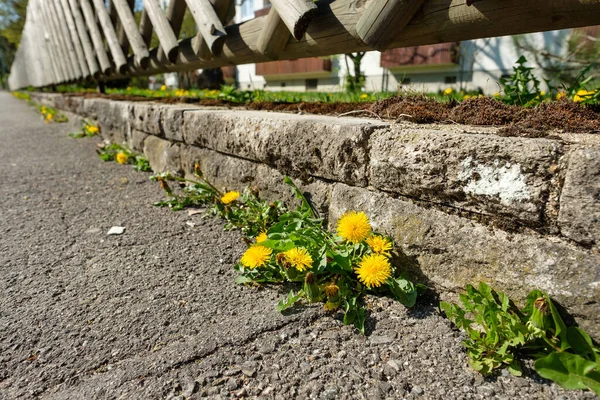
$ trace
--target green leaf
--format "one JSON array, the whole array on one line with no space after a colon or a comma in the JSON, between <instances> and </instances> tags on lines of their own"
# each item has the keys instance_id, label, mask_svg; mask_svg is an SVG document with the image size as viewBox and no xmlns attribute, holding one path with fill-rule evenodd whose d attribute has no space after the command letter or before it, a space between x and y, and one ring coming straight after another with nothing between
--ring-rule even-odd
<instances>
[{"instance_id":1,"label":"green leaf","mask_svg":"<svg viewBox=\"0 0 600 400\"><path fill-rule=\"evenodd\" d=\"M412 307L416 303L417 295L417 291L413 283L405 279L401 278L389 278L387 281L388 286L394 297L398 301L407 307Z\"/></svg>"},{"instance_id":2,"label":"green leaf","mask_svg":"<svg viewBox=\"0 0 600 400\"><path fill-rule=\"evenodd\" d=\"M536 360L534 364L534 368L539 375L555 382L562 387L566 389L584 389L589 388L600 396L600 373L597 369L599 364L588 360L578 355L565 352L554 352L546 357Z\"/></svg>"},{"instance_id":3,"label":"green leaf","mask_svg":"<svg viewBox=\"0 0 600 400\"><path fill-rule=\"evenodd\" d=\"M288 294L286 298L279 301L277 305L277 311L281 312L285 310L293 305L300 299L303 292L299 290L298 294L294 294L294 290L291 290Z\"/></svg>"},{"instance_id":4,"label":"green leaf","mask_svg":"<svg viewBox=\"0 0 600 400\"><path fill-rule=\"evenodd\" d=\"M592 341L590 337L586 332L581 329L577 327L571 326L567 328L567 332L566 336L571 349L581 356L589 360L598 362L600 357L595 353L594 348Z\"/></svg>"},{"instance_id":5,"label":"green leaf","mask_svg":"<svg viewBox=\"0 0 600 400\"><path fill-rule=\"evenodd\" d=\"M356 317L354 320L354 325L357 330L363 335L365 334L365 326L364 328L365 320L365 309L366 308L362 307L356 310Z\"/></svg>"},{"instance_id":6,"label":"green leaf","mask_svg":"<svg viewBox=\"0 0 600 400\"><path fill-rule=\"evenodd\" d=\"M238 284L247 284L253 282L253 279L243 275L240 275L235 278L235 283Z\"/></svg>"}]
</instances>

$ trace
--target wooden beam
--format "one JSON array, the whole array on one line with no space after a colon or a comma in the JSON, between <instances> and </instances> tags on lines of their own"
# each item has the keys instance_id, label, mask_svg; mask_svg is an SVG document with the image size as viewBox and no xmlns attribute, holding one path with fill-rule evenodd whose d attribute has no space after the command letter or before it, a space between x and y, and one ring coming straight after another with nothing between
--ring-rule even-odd
<instances>
[{"instance_id":1,"label":"wooden beam","mask_svg":"<svg viewBox=\"0 0 600 400\"><path fill-rule=\"evenodd\" d=\"M356 30L359 38L370 47L377 49L383 49L397 36L401 34L403 29L412 20L414 16L426 0L374 0L367 8L359 20L356 26Z\"/></svg>"},{"instance_id":2,"label":"wooden beam","mask_svg":"<svg viewBox=\"0 0 600 400\"><path fill-rule=\"evenodd\" d=\"M112 22L102 0L92 0L98 20L102 29L107 44L109 48L114 62L115 62L116 68L119 73L124 74L128 67L127 60L120 45Z\"/></svg>"},{"instance_id":3,"label":"wooden beam","mask_svg":"<svg viewBox=\"0 0 600 400\"><path fill-rule=\"evenodd\" d=\"M290 31L281 18L275 8L271 7L263 24L263 29L258 37L257 46L258 51L270 59L277 59L279 54L287 44L289 40L292 36Z\"/></svg>"},{"instance_id":4,"label":"wooden beam","mask_svg":"<svg viewBox=\"0 0 600 400\"><path fill-rule=\"evenodd\" d=\"M213 55L218 55L221 51L221 47L226 35L226 31L209 0L185 0L191 13L198 26L198 29L207 45Z\"/></svg>"},{"instance_id":5,"label":"wooden beam","mask_svg":"<svg viewBox=\"0 0 600 400\"><path fill-rule=\"evenodd\" d=\"M120 20L121 25L125 31L128 40L134 54L137 65L145 69L149 64L149 51L138 29L136 22L129 4L126 0L112 0Z\"/></svg>"},{"instance_id":6,"label":"wooden beam","mask_svg":"<svg viewBox=\"0 0 600 400\"><path fill-rule=\"evenodd\" d=\"M289 31L297 41L302 39L307 29L317 10L316 4L311 0L271 0L272 7L276 10L284 24L288 27Z\"/></svg>"},{"instance_id":7,"label":"wooden beam","mask_svg":"<svg viewBox=\"0 0 600 400\"><path fill-rule=\"evenodd\" d=\"M157 0L143 0L145 9L157 34L161 47L166 53L168 58L172 63L176 60L178 49L178 41L167 18L158 4Z\"/></svg>"},{"instance_id":8,"label":"wooden beam","mask_svg":"<svg viewBox=\"0 0 600 400\"><path fill-rule=\"evenodd\" d=\"M82 10L86 25L94 47L95 54L100 65L101 71L104 75L108 75L111 68L111 64L103 42L102 36L98 27L92 7L89 2L89 0L78 0ZM76 2L77 0L71 0Z\"/></svg>"}]
</instances>

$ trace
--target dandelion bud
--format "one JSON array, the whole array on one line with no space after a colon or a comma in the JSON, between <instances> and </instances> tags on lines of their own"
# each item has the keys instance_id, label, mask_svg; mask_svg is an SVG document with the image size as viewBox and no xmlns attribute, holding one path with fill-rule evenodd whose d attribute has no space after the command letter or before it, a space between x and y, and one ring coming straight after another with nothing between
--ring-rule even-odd
<instances>
[{"instance_id":1,"label":"dandelion bud","mask_svg":"<svg viewBox=\"0 0 600 400\"><path fill-rule=\"evenodd\" d=\"M540 297L535 300L533 304L532 311L529 321L536 328L542 330L546 330L552 328L551 312L550 307L548 300L544 297Z\"/></svg>"},{"instance_id":2,"label":"dandelion bud","mask_svg":"<svg viewBox=\"0 0 600 400\"><path fill-rule=\"evenodd\" d=\"M310 302L315 302L320 300L321 296L321 290L317 284L315 275L311 272L308 272L305 277L304 290L309 301Z\"/></svg>"},{"instance_id":3,"label":"dandelion bud","mask_svg":"<svg viewBox=\"0 0 600 400\"><path fill-rule=\"evenodd\" d=\"M339 287L334 283L336 282L333 282L326 286L325 285L325 290L327 297L332 298L330 297L335 297L337 296L339 291Z\"/></svg>"},{"instance_id":4,"label":"dandelion bud","mask_svg":"<svg viewBox=\"0 0 600 400\"><path fill-rule=\"evenodd\" d=\"M286 274L289 280L293 281L294 280L298 277L298 270L295 268L291 268L291 266L289 262L284 262L283 266L284 266Z\"/></svg>"}]
</instances>

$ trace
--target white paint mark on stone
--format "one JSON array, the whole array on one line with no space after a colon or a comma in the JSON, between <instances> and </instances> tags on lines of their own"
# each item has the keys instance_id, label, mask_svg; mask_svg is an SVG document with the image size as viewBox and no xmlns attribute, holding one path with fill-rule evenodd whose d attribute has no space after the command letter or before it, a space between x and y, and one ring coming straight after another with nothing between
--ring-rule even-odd
<instances>
[{"instance_id":1,"label":"white paint mark on stone","mask_svg":"<svg viewBox=\"0 0 600 400\"><path fill-rule=\"evenodd\" d=\"M497 159L491 164L480 164L471 157L467 157L461 163L461 169L459 173L459 180L467 182L463 189L467 193L475 195L481 195L498 197L502 204L509 204L520 201L529 200L531 196L530 192L519 164L512 164L509 162L503 162Z\"/></svg>"}]
</instances>

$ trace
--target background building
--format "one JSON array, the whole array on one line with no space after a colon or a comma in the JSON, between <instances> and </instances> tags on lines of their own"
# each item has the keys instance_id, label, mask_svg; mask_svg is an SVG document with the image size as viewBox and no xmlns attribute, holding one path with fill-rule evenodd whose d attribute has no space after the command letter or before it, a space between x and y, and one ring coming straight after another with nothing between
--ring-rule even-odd
<instances>
[{"instance_id":1,"label":"background building","mask_svg":"<svg viewBox=\"0 0 600 400\"><path fill-rule=\"evenodd\" d=\"M502 76L511 73L516 60L522 55L526 56L538 76L543 77L549 58L539 54L565 55L568 41L574 30L569 29L516 36L509 36L387 50L383 52L374 51L366 53L361 64L361 68L366 77L364 91L395 91L400 88L420 92L434 92L450 87L456 90L480 90L484 93L491 94L499 91L498 79ZM257 89L301 91L340 91L344 89L344 81L348 70L343 54L332 57L279 61L257 64L240 65L236 67L236 78L240 89L249 90ZM267 13L270 7L268 0L245 0L236 10L236 22L242 22ZM352 63L348 67L353 70Z\"/></svg>"}]
</instances>

